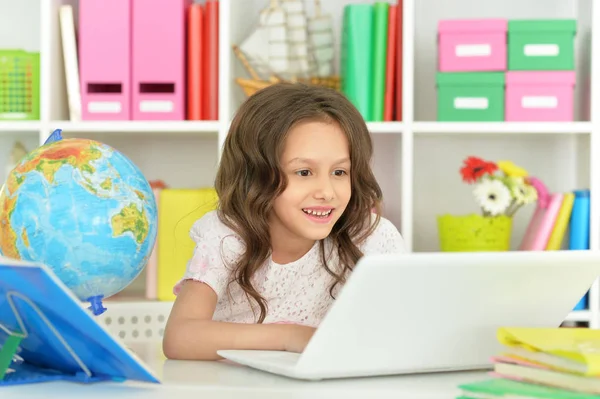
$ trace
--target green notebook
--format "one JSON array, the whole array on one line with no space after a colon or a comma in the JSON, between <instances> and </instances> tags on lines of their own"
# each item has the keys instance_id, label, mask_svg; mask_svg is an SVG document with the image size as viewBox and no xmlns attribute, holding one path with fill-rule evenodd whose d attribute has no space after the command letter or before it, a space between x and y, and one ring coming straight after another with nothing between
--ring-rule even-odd
<instances>
[{"instance_id":1,"label":"green notebook","mask_svg":"<svg viewBox=\"0 0 600 399\"><path fill-rule=\"evenodd\" d=\"M371 121L383 121L384 117L384 110L386 79L387 53L388 27L389 2L377 2L374 4L373 27L373 36L372 75L372 87L370 103L371 103Z\"/></svg>"},{"instance_id":2,"label":"green notebook","mask_svg":"<svg viewBox=\"0 0 600 399\"><path fill-rule=\"evenodd\" d=\"M473 399L486 398L486 399L495 397L499 398L503 398L508 396L512 397L541 399L599 399L600 395L587 394L539 385L532 384L500 378L491 379L458 386L462 391L460 398L469 398Z\"/></svg>"},{"instance_id":3,"label":"green notebook","mask_svg":"<svg viewBox=\"0 0 600 399\"><path fill-rule=\"evenodd\" d=\"M373 6L369 4L351 4L344 7L340 58L341 92L353 103L366 121L371 121L372 76L372 46Z\"/></svg>"}]
</instances>

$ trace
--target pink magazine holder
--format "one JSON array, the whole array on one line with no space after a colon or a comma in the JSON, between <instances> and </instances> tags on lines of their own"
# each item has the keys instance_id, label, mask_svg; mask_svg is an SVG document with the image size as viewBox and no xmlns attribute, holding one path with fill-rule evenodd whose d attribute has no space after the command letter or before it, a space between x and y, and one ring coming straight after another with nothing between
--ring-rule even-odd
<instances>
[{"instance_id":1,"label":"pink magazine holder","mask_svg":"<svg viewBox=\"0 0 600 399\"><path fill-rule=\"evenodd\" d=\"M187 7L191 4L191 0L133 0L132 35L132 120L185 120L185 101L186 23Z\"/></svg>"},{"instance_id":2,"label":"pink magazine holder","mask_svg":"<svg viewBox=\"0 0 600 399\"><path fill-rule=\"evenodd\" d=\"M130 106L130 80L131 58L130 26L131 14L131 0L86 0L79 3L79 42L80 76L82 111L82 120L127 120L131 119Z\"/></svg>"}]
</instances>

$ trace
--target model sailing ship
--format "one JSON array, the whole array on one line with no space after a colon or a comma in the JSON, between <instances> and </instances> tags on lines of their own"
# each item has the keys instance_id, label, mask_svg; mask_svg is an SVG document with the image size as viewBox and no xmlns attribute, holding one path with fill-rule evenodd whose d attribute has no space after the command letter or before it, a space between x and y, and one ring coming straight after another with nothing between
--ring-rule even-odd
<instances>
[{"instance_id":1,"label":"model sailing ship","mask_svg":"<svg viewBox=\"0 0 600 399\"><path fill-rule=\"evenodd\" d=\"M303 0L270 0L270 4L260 12L258 25L242 43L233 46L234 52L251 76L251 79L237 78L236 82L241 86L247 96L271 84L282 81L303 82L325 86L339 90L339 78L333 75L333 66L334 50L332 21L330 16L323 14L319 0L314 0L314 15L309 17Z\"/></svg>"}]
</instances>

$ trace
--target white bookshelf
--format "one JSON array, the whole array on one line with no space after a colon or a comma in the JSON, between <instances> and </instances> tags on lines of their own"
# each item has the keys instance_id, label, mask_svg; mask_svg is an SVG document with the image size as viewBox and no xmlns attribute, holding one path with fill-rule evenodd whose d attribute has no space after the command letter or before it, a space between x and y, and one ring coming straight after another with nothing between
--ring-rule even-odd
<instances>
[{"instance_id":1,"label":"white bookshelf","mask_svg":"<svg viewBox=\"0 0 600 399\"><path fill-rule=\"evenodd\" d=\"M600 76L600 58L593 59L590 54L600 54L600 37L593 25L600 26L600 7L591 0L517 0L472 2L468 0L404 0L403 47L403 121L367 123L375 144L374 169L386 196L385 215L401 230L409 250L417 252L438 250L435 216L442 213L462 214L477 211L468 187L461 183L458 172L462 159L469 155L477 155L491 160L511 159L542 179L553 191L591 188L591 250L600 251L600 192L598 187L600 143L600 89L592 77ZM220 0L219 101L219 121L192 121L68 122L65 80L57 10L62 3L77 6L78 0L20 0L17 7L12 0L0 0L0 48L21 47L41 52L41 120L24 122L0 121L0 165L4 166L13 140L20 139L30 148L43 142L55 128L62 128L65 136L91 137L116 147L136 162L149 179L163 179L172 187L192 187L212 185L222 145L232 116L245 97L232 78L247 75L231 49L231 45L240 42L248 33L268 0ZM437 66L436 24L439 19L488 17L525 18L577 18L579 30L576 39L578 85L576 90L577 120L569 123L440 123L435 121L436 97L434 77ZM595 282L591 292L589 310L570 314L567 320L586 321L593 328L600 328L600 286ZM333 14L338 46L343 5L364 0L322 0L324 11ZM520 241L533 209L520 210L514 221L513 245ZM305 0L310 12L313 1Z\"/></svg>"}]
</instances>

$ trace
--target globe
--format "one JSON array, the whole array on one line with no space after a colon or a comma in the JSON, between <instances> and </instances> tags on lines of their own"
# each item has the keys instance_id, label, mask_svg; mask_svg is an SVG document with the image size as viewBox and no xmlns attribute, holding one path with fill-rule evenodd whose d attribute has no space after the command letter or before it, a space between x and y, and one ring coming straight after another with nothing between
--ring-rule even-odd
<instances>
[{"instance_id":1,"label":"globe","mask_svg":"<svg viewBox=\"0 0 600 399\"><path fill-rule=\"evenodd\" d=\"M63 139L60 130L56 130L46 143L29 153L12 169L0 191L0 254L6 257L43 263L82 301L89 302L91 311L97 316L105 311L102 301L126 288L143 270L151 254L157 235L157 207L151 187L137 166L123 154L108 145L89 139Z\"/></svg>"}]
</instances>

